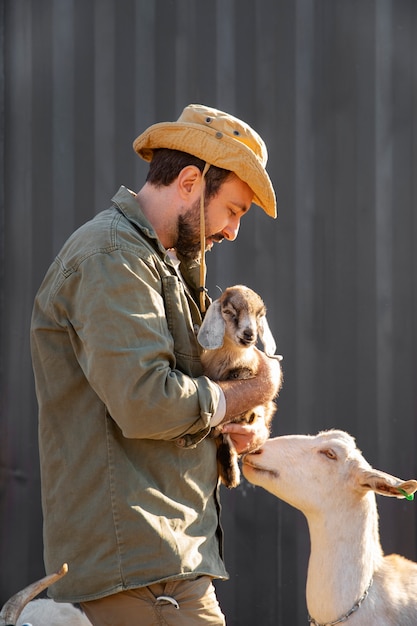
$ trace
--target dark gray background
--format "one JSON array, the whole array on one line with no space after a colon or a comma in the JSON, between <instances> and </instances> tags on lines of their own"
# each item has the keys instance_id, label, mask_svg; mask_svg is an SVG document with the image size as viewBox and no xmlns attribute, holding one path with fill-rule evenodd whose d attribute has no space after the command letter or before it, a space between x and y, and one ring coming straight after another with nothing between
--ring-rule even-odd
<instances>
[{"instance_id":1,"label":"dark gray background","mask_svg":"<svg viewBox=\"0 0 417 626\"><path fill-rule=\"evenodd\" d=\"M73 229L105 207L121 183L138 190L147 168L132 151L132 140L151 123L176 119L187 103L202 103L224 109L254 125L270 148L268 170L277 190L279 217L275 223L255 207L243 220L237 244L224 243L208 257L210 294L237 282L255 288L267 302L270 324L284 358L285 380L273 434L312 433L334 426L351 432L371 464L406 479L416 476L417 359L416 354L416 197L417 3L413 0L160 0L3 0L0 4L1 79L0 296L1 327L0 342L0 602L43 573L37 442L37 414L29 352L29 323L33 297L52 258ZM306 624L304 589L309 546L307 526L301 514L266 493L245 484L223 497L227 563L232 579L217 586L230 626ZM416 558L415 503L379 498L383 547Z\"/></svg>"}]
</instances>

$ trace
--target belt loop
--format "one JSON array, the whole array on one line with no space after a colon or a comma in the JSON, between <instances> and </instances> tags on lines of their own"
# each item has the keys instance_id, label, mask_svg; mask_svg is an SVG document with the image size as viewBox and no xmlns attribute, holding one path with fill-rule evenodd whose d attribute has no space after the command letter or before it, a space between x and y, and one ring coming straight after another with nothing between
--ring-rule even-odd
<instances>
[{"instance_id":1,"label":"belt loop","mask_svg":"<svg viewBox=\"0 0 417 626\"><path fill-rule=\"evenodd\" d=\"M156 598L155 604L163 603L167 603L171 604L178 610L180 607L177 601L173 597L165 595L161 595Z\"/></svg>"}]
</instances>

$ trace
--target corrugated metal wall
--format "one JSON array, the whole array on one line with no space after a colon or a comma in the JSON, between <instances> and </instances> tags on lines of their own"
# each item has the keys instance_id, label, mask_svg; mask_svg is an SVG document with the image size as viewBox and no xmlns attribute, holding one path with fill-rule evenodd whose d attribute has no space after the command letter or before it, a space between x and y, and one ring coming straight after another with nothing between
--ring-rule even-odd
<instances>
[{"instance_id":1,"label":"corrugated metal wall","mask_svg":"<svg viewBox=\"0 0 417 626\"><path fill-rule=\"evenodd\" d=\"M209 259L210 291L241 281L258 290L267 302L271 325L285 359L285 384L273 433L313 433L332 426L350 431L372 465L406 478L416 477L417 347L416 215L417 179L417 3L413 0L220 0L208 4L199 0L2 0L1 5L2 86L0 152L3 181L0 196L1 241L0 448L0 602L43 572L37 457L36 410L30 361L28 328L34 294L52 258L72 229L106 206L120 184L139 189L146 169L130 148L133 138L152 122L175 119L188 102L201 102L226 110L248 121L264 136L270 149L269 171L277 189L280 219L274 223L255 208L244 220L237 244L223 244ZM229 626L306 624L304 589L309 541L303 516L248 483L223 497L227 560L232 579L218 588ZM415 504L379 498L383 547L417 559Z\"/></svg>"}]
</instances>

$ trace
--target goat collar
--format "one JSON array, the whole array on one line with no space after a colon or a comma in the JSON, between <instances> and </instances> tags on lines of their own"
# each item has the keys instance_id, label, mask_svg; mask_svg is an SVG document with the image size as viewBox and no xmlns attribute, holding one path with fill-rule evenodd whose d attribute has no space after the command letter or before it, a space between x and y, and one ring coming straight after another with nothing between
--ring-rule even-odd
<instances>
[{"instance_id":1,"label":"goat collar","mask_svg":"<svg viewBox=\"0 0 417 626\"><path fill-rule=\"evenodd\" d=\"M342 623L348 620L351 615L358 610L363 602L366 598L373 583L373 577L371 579L368 586L363 594L357 602L353 606L349 611L340 618L335 621L329 622L322 624L319 623L313 618L308 614L308 622L316 626L334 626L338 624Z\"/></svg>"}]
</instances>

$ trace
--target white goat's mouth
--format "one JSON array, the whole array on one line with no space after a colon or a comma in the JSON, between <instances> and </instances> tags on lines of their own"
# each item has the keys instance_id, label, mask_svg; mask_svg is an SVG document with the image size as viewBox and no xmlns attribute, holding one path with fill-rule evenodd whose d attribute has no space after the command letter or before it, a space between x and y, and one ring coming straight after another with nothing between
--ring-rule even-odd
<instances>
[{"instance_id":1,"label":"white goat's mouth","mask_svg":"<svg viewBox=\"0 0 417 626\"><path fill-rule=\"evenodd\" d=\"M242 461L243 465L259 473L269 474L271 476L275 478L279 478L279 471L262 466L258 465L259 464L254 463L246 457L244 457Z\"/></svg>"}]
</instances>

